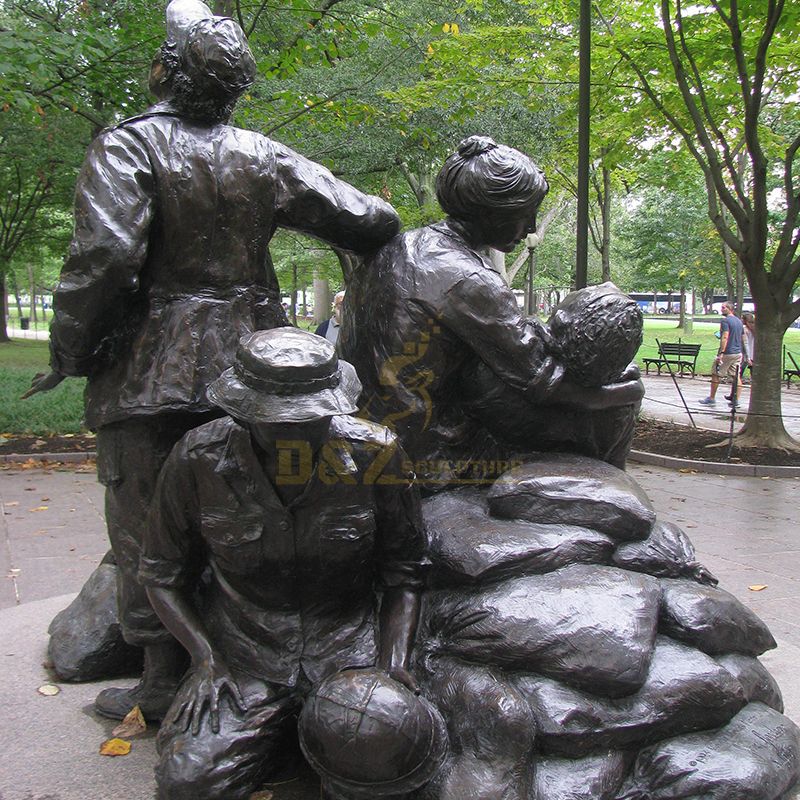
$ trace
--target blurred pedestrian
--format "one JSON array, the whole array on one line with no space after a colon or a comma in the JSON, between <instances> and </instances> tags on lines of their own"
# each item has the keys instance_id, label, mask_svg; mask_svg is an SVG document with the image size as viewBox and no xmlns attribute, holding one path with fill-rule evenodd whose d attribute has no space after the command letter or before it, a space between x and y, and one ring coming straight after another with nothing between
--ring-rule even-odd
<instances>
[{"instance_id":1,"label":"blurred pedestrian","mask_svg":"<svg viewBox=\"0 0 800 800\"><path fill-rule=\"evenodd\" d=\"M752 381L752 368L755 356L755 316L750 312L745 312L742 314L743 332L743 358L741 368L741 376L744 380L745 372L750 368L751 378Z\"/></svg>"},{"instance_id":2,"label":"blurred pedestrian","mask_svg":"<svg viewBox=\"0 0 800 800\"><path fill-rule=\"evenodd\" d=\"M339 332L342 320L342 311L345 293L344 291L339 291L334 295L332 306L332 317L320 324L315 331L316 335L324 337L335 346L338 340Z\"/></svg>"}]
</instances>

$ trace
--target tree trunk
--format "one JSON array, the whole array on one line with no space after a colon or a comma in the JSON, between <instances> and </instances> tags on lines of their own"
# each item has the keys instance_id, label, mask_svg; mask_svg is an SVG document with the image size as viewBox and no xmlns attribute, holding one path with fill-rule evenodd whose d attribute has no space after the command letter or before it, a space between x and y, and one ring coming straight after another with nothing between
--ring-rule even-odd
<instances>
[{"instance_id":1,"label":"tree trunk","mask_svg":"<svg viewBox=\"0 0 800 800\"><path fill-rule=\"evenodd\" d=\"M2 323L0 326L0 343L6 343L10 342L10 338L8 334L7 327L8 311L7 313L8 303L6 284L6 278L4 270L0 267L0 296L2 299Z\"/></svg>"},{"instance_id":2,"label":"tree trunk","mask_svg":"<svg viewBox=\"0 0 800 800\"><path fill-rule=\"evenodd\" d=\"M220 16L233 17L234 15L235 4L233 0L216 0L213 5L214 14Z\"/></svg>"},{"instance_id":3,"label":"tree trunk","mask_svg":"<svg viewBox=\"0 0 800 800\"><path fill-rule=\"evenodd\" d=\"M799 450L800 443L791 438L783 425L781 403L782 377L782 341L786 330L780 313L772 303L766 302L757 306L756 343L748 415L744 426L737 437L737 445Z\"/></svg>"},{"instance_id":4,"label":"tree trunk","mask_svg":"<svg viewBox=\"0 0 800 800\"><path fill-rule=\"evenodd\" d=\"M430 163L419 166L415 171L409 164L398 155L395 160L414 195L418 205L421 208L434 203L436 198L435 183L437 173Z\"/></svg>"},{"instance_id":5,"label":"tree trunk","mask_svg":"<svg viewBox=\"0 0 800 800\"><path fill-rule=\"evenodd\" d=\"M505 254L502 252L493 248L488 248L488 259L492 267L503 279L506 284L509 284L508 274L505 265Z\"/></svg>"},{"instance_id":6,"label":"tree trunk","mask_svg":"<svg viewBox=\"0 0 800 800\"><path fill-rule=\"evenodd\" d=\"M313 281L314 297L314 322L318 325L330 318L332 301L332 296L328 280L315 277Z\"/></svg>"},{"instance_id":7,"label":"tree trunk","mask_svg":"<svg viewBox=\"0 0 800 800\"><path fill-rule=\"evenodd\" d=\"M602 243L601 252L602 274L602 282L607 282L611 281L610 259L610 238L611 192L610 171L604 164L602 168L603 184L602 227Z\"/></svg>"},{"instance_id":8,"label":"tree trunk","mask_svg":"<svg viewBox=\"0 0 800 800\"><path fill-rule=\"evenodd\" d=\"M349 251L333 247L333 249L338 259L344 278L345 288L348 285L353 275L364 263L364 257Z\"/></svg>"},{"instance_id":9,"label":"tree trunk","mask_svg":"<svg viewBox=\"0 0 800 800\"><path fill-rule=\"evenodd\" d=\"M22 318L23 314L21 302L21 298L17 281L16 275L12 273L10 277L11 287L15 300L15 304L17 308L18 314L18 318Z\"/></svg>"},{"instance_id":10,"label":"tree trunk","mask_svg":"<svg viewBox=\"0 0 800 800\"><path fill-rule=\"evenodd\" d=\"M741 260L737 258L736 263L736 283L735 292L736 290L735 306L737 315L741 317L744 295L744 272Z\"/></svg>"},{"instance_id":11,"label":"tree trunk","mask_svg":"<svg viewBox=\"0 0 800 800\"><path fill-rule=\"evenodd\" d=\"M701 300L703 307L703 312L705 316L711 313L713 302L714 288L707 287L701 290Z\"/></svg>"},{"instance_id":12,"label":"tree trunk","mask_svg":"<svg viewBox=\"0 0 800 800\"><path fill-rule=\"evenodd\" d=\"M681 280L680 287L679 316L678 328L683 329L686 323L686 288L685 283Z\"/></svg>"},{"instance_id":13,"label":"tree trunk","mask_svg":"<svg viewBox=\"0 0 800 800\"><path fill-rule=\"evenodd\" d=\"M36 305L36 290L33 267L30 263L27 266L30 300L29 312L34 330L38 323L38 317Z\"/></svg>"},{"instance_id":14,"label":"tree trunk","mask_svg":"<svg viewBox=\"0 0 800 800\"><path fill-rule=\"evenodd\" d=\"M296 263L292 265L292 273L290 297L290 320L294 326L297 326L297 312L298 286L297 267Z\"/></svg>"}]
</instances>

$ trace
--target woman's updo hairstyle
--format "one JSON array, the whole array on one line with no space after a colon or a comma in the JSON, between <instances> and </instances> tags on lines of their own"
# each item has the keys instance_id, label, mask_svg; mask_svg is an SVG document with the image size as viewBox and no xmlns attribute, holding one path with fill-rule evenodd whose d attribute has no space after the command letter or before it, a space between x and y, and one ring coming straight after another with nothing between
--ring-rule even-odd
<instances>
[{"instance_id":1,"label":"woman's updo hairstyle","mask_svg":"<svg viewBox=\"0 0 800 800\"><path fill-rule=\"evenodd\" d=\"M457 151L448 158L437 177L436 186L437 197L442 208L451 217L463 220L471 220L484 217L488 210L502 210L511 211L531 206L538 207L549 188L543 172L524 154L513 148L497 143L489 137L474 135L462 141Z\"/></svg>"}]
</instances>

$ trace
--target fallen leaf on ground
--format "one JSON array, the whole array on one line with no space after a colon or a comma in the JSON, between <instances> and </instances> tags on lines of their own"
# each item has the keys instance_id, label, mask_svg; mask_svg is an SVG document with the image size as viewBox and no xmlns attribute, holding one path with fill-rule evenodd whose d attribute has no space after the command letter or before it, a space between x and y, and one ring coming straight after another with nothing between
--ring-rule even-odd
<instances>
[{"instance_id":1,"label":"fallen leaf on ground","mask_svg":"<svg viewBox=\"0 0 800 800\"><path fill-rule=\"evenodd\" d=\"M103 742L99 750L99 755L110 756L123 756L128 755L131 751L131 743L119 738L113 738Z\"/></svg>"},{"instance_id":2,"label":"fallen leaf on ground","mask_svg":"<svg viewBox=\"0 0 800 800\"><path fill-rule=\"evenodd\" d=\"M273 792L268 790L264 790L253 793L249 796L248 800L270 800L274 797Z\"/></svg>"},{"instance_id":3,"label":"fallen leaf on ground","mask_svg":"<svg viewBox=\"0 0 800 800\"><path fill-rule=\"evenodd\" d=\"M48 497L41 497L41 502L46 502L50 501L50 498Z\"/></svg>"},{"instance_id":4,"label":"fallen leaf on ground","mask_svg":"<svg viewBox=\"0 0 800 800\"><path fill-rule=\"evenodd\" d=\"M40 686L37 690L39 694L46 696L54 696L60 693L59 687L52 684L47 684Z\"/></svg>"},{"instance_id":5,"label":"fallen leaf on ground","mask_svg":"<svg viewBox=\"0 0 800 800\"><path fill-rule=\"evenodd\" d=\"M19 501L9 501L11 502L6 502L3 504L7 507L15 507L19 505Z\"/></svg>"},{"instance_id":6,"label":"fallen leaf on ground","mask_svg":"<svg viewBox=\"0 0 800 800\"><path fill-rule=\"evenodd\" d=\"M43 511L48 510L48 506L44 505L43 505L41 506L40 506L29 509L29 512L39 512Z\"/></svg>"},{"instance_id":7,"label":"fallen leaf on ground","mask_svg":"<svg viewBox=\"0 0 800 800\"><path fill-rule=\"evenodd\" d=\"M766 585L752 585L748 586L749 591L759 592L769 587Z\"/></svg>"},{"instance_id":8,"label":"fallen leaf on ground","mask_svg":"<svg viewBox=\"0 0 800 800\"><path fill-rule=\"evenodd\" d=\"M146 729L146 723L139 706L137 704L125 717L120 724L113 729L112 734L116 737L132 738L143 733Z\"/></svg>"}]
</instances>

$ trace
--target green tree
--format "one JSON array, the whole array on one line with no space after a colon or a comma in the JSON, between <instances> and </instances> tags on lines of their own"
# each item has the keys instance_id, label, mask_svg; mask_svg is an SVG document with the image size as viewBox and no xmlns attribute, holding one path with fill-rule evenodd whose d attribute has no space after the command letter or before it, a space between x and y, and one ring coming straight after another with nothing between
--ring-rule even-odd
<instances>
[{"instance_id":1,"label":"green tree","mask_svg":"<svg viewBox=\"0 0 800 800\"><path fill-rule=\"evenodd\" d=\"M719 235L743 266L756 307L758 362L755 366L748 419L740 438L743 444L798 448L785 431L781 415L781 343L786 329L800 314L800 301L793 298L800 271L798 217L800 210L800 171L796 157L800 144L797 66L800 56L800 8L783 0L756 0L742 5L736 0L713 0L709 5L683 7L679 0L661 0L656 18L651 4L637 0L623 5L604 3L595 7L606 26L608 47L620 58L620 73L627 73L635 91L650 102L653 129L661 136L676 138L692 156L703 174L707 192L708 213Z\"/></svg>"},{"instance_id":2,"label":"green tree","mask_svg":"<svg viewBox=\"0 0 800 800\"><path fill-rule=\"evenodd\" d=\"M723 260L718 237L707 215L705 192L702 186L686 181L681 188L644 188L630 195L626 204L625 221L620 228L620 241L626 258L632 265L632 279L639 290L650 289L655 292L678 291L683 299L686 289L720 286L724 279ZM684 327L682 318L678 327Z\"/></svg>"}]
</instances>

